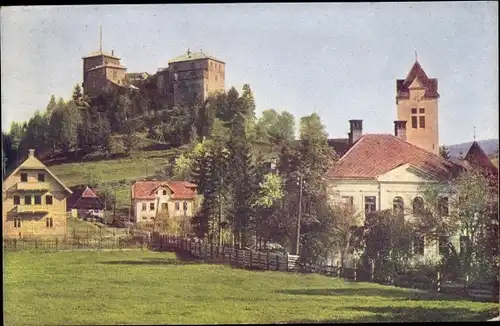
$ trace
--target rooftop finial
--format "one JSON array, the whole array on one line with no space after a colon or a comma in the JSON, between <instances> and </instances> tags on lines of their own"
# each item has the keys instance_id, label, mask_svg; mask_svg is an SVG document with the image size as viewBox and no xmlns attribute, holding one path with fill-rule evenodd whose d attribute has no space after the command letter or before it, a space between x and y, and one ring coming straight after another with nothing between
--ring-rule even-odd
<instances>
[{"instance_id":1,"label":"rooftop finial","mask_svg":"<svg viewBox=\"0 0 500 326\"><path fill-rule=\"evenodd\" d=\"M418 58L417 51L415 51L415 61L418 62Z\"/></svg>"},{"instance_id":2,"label":"rooftop finial","mask_svg":"<svg viewBox=\"0 0 500 326\"><path fill-rule=\"evenodd\" d=\"M100 42L99 47L101 53L102 51L102 24L100 27Z\"/></svg>"},{"instance_id":3,"label":"rooftop finial","mask_svg":"<svg viewBox=\"0 0 500 326\"><path fill-rule=\"evenodd\" d=\"M191 53L190 48L187 49L187 54L190 55Z\"/></svg>"},{"instance_id":4,"label":"rooftop finial","mask_svg":"<svg viewBox=\"0 0 500 326\"><path fill-rule=\"evenodd\" d=\"M473 140L476 141L476 128L474 125L473 130Z\"/></svg>"}]
</instances>

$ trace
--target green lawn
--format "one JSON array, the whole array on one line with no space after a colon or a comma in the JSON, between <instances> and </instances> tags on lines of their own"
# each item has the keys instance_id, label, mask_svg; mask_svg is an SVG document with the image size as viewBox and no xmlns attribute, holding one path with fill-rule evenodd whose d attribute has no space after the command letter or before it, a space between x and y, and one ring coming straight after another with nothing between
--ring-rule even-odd
<instances>
[{"instance_id":1,"label":"green lawn","mask_svg":"<svg viewBox=\"0 0 500 326\"><path fill-rule=\"evenodd\" d=\"M179 261L174 254L144 251L104 252L66 252L50 253L10 252L4 254L4 325L137 324L263 323L309 322L378 322L486 320L498 314L499 304L473 302L442 297L420 298L410 290L365 283L347 283L342 280L318 275L306 275L278 272L259 272L233 269L228 266Z\"/></svg>"}]
</instances>

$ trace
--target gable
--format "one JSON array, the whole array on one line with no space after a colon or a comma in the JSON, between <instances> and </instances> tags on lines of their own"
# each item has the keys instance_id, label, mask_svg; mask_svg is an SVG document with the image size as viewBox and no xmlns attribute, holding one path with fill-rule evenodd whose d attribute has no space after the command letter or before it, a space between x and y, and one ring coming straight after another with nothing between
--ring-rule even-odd
<instances>
[{"instance_id":1,"label":"gable","mask_svg":"<svg viewBox=\"0 0 500 326\"><path fill-rule=\"evenodd\" d=\"M411 165L412 164L403 164L381 175L376 179L380 182L386 182L409 183L420 183L431 182L435 180L435 178L433 174L429 172Z\"/></svg>"},{"instance_id":2,"label":"gable","mask_svg":"<svg viewBox=\"0 0 500 326\"><path fill-rule=\"evenodd\" d=\"M420 82L418 77L416 77L411 84L410 83L409 89L422 89L425 87L423 87L421 82Z\"/></svg>"}]
</instances>

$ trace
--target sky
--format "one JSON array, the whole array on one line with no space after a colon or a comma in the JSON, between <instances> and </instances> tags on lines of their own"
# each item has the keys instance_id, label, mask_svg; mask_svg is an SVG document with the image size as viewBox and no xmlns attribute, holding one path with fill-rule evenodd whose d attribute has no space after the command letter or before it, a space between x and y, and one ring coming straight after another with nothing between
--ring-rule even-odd
<instances>
[{"instance_id":1,"label":"sky","mask_svg":"<svg viewBox=\"0 0 500 326\"><path fill-rule=\"evenodd\" d=\"M158 68L167 67L167 61L186 52L189 47L193 52L201 50L226 62L226 90L233 86L239 90L248 82L254 93L258 116L264 109L288 110L298 119L314 112L320 115L330 137L346 137L349 127L348 119L363 119L363 133L393 133L393 122L396 118L396 79L404 79L415 61L416 50L419 62L429 77L439 79L439 123L440 143L448 145L472 140L476 126L476 140L498 138L498 2L425 2L419 3L369 3L199 4L1 7L1 104L2 130L7 131L12 121L27 121L37 109L44 110L51 96L70 98L74 85L82 82L82 56L99 49L99 26L103 27L103 50L120 56L128 72L156 72Z\"/></svg>"}]
</instances>

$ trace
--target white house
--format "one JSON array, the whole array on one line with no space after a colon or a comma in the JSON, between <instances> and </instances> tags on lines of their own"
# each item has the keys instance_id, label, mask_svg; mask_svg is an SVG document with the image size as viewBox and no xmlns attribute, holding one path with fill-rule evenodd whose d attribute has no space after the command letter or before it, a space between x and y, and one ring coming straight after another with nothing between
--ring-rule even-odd
<instances>
[{"instance_id":1,"label":"white house","mask_svg":"<svg viewBox=\"0 0 500 326\"><path fill-rule=\"evenodd\" d=\"M185 181L138 181L132 185L131 190L132 207L134 211L133 216L133 222L137 223L146 222L152 222L159 213L167 211L170 217L190 218L193 214L195 209L196 193L196 185Z\"/></svg>"},{"instance_id":2,"label":"white house","mask_svg":"<svg viewBox=\"0 0 500 326\"><path fill-rule=\"evenodd\" d=\"M351 120L350 147L329 172L332 198L334 202L346 202L354 207L360 217L356 224L362 225L366 214L375 211L390 209L404 209L406 219L413 219L423 203L421 192L421 187L426 184L440 182L444 184L459 172L459 166L423 149L405 141L405 122L395 121L395 135L385 134L368 134L362 135L362 120ZM416 261L436 261L441 257L439 241L430 241L422 235L415 235L413 246ZM443 193L441 199L441 206L446 213L449 209L449 194ZM458 248L460 239L458 235L451 238L451 242Z\"/></svg>"}]
</instances>

